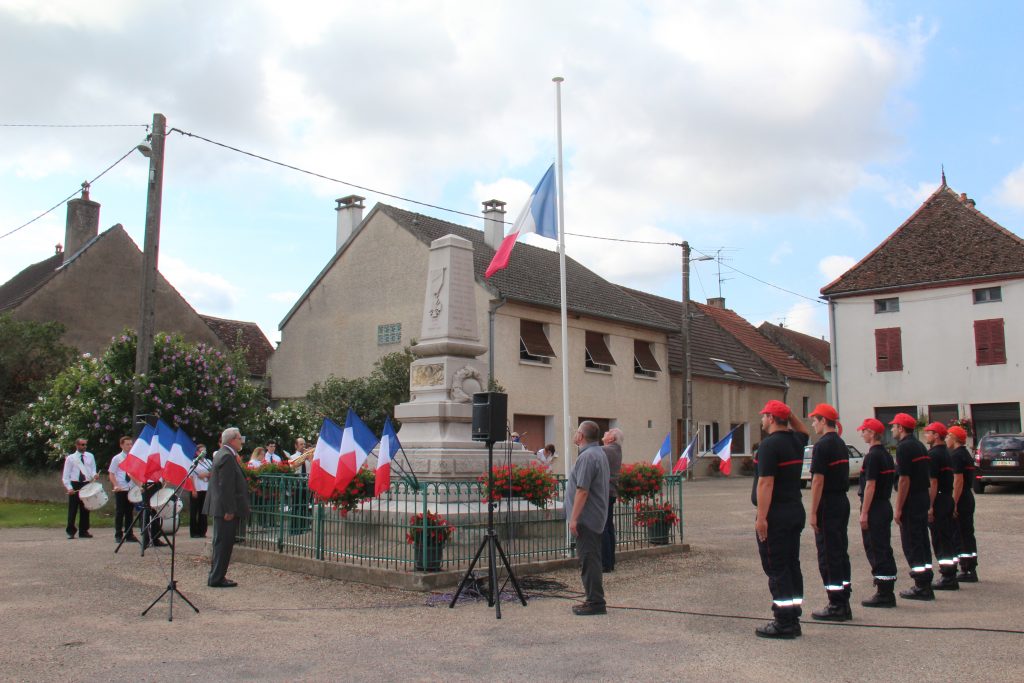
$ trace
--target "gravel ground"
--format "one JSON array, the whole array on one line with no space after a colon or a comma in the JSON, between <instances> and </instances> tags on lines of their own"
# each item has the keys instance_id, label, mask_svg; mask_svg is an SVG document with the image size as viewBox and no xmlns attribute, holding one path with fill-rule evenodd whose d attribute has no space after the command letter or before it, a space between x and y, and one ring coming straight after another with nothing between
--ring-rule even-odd
<instances>
[{"instance_id":1,"label":"gravel ground","mask_svg":"<svg viewBox=\"0 0 1024 683\"><path fill-rule=\"evenodd\" d=\"M804 638L780 643L754 638L753 628L768 619L770 599L753 540L748 478L702 480L686 484L686 541L693 545L690 554L624 561L605 580L611 611L606 617L573 617L570 598L538 595L526 606L504 603L500 622L484 602L430 608L428 595L327 580L235 563L228 574L241 585L233 589L206 588L205 542L180 538L176 576L180 590L201 610L197 615L177 598L170 624L166 597L145 616L139 614L168 584L169 554L163 550L139 557L137 545L114 556L110 531L102 530L94 540L66 540L62 530L0 529L0 616L7 636L0 640L0 676L3 680L140 681L201 678L216 680L481 680L683 680L756 681L787 679L794 681L955 680L1021 681L1017 662L1024 635L960 630L918 630L891 628L906 626L1024 629L1024 594L1019 576L1024 563L1022 490L996 487L977 499L982 582L938 597L935 603L902 603L896 610L866 610L858 603L872 591L858 531L850 526L855 598L852 627L804 621ZM810 531L804 533L802 553L808 612L824 605ZM574 570L546 574L574 594L580 586ZM900 589L910 585L900 556Z\"/></svg>"}]
</instances>

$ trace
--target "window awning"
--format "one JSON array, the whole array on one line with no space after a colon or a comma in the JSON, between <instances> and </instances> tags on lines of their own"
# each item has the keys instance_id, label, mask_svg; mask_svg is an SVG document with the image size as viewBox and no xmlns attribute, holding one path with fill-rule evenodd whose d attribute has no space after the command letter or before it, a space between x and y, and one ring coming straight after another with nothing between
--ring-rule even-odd
<instances>
[{"instance_id":1,"label":"window awning","mask_svg":"<svg viewBox=\"0 0 1024 683\"><path fill-rule=\"evenodd\" d=\"M600 333L596 332L587 331L585 336L586 350L594 364L611 366L616 364L604 339L604 335Z\"/></svg>"},{"instance_id":2,"label":"window awning","mask_svg":"<svg viewBox=\"0 0 1024 683\"><path fill-rule=\"evenodd\" d=\"M520 335L521 341L525 347L528 354L540 357L554 358L555 354L545 333L542 324L536 321L520 320Z\"/></svg>"},{"instance_id":3,"label":"window awning","mask_svg":"<svg viewBox=\"0 0 1024 683\"><path fill-rule=\"evenodd\" d=\"M638 340L634 340L634 353L635 359L640 368L647 372L660 372L661 369L654 356L649 342Z\"/></svg>"}]
</instances>

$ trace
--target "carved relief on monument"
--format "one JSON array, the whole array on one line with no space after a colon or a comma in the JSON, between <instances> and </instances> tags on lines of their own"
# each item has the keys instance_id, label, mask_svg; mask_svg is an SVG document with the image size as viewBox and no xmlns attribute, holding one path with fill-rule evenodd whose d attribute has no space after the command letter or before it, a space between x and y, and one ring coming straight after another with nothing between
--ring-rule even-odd
<instances>
[{"instance_id":1,"label":"carved relief on monument","mask_svg":"<svg viewBox=\"0 0 1024 683\"><path fill-rule=\"evenodd\" d=\"M472 394L483 391L483 384L480 372L476 369L469 366L464 366L453 375L451 384L449 388L449 397L453 400L462 403L466 403L470 402L472 398Z\"/></svg>"},{"instance_id":2,"label":"carved relief on monument","mask_svg":"<svg viewBox=\"0 0 1024 683\"><path fill-rule=\"evenodd\" d=\"M429 287L429 291L433 298L429 312L431 318L438 318L443 309L441 301L441 295L445 282L446 267L431 270L429 277L430 281Z\"/></svg>"},{"instance_id":3,"label":"carved relief on monument","mask_svg":"<svg viewBox=\"0 0 1024 683\"><path fill-rule=\"evenodd\" d=\"M445 381L444 377L445 373L443 364L426 364L424 365L413 365L411 368L411 388L420 387L426 387L444 385Z\"/></svg>"}]
</instances>

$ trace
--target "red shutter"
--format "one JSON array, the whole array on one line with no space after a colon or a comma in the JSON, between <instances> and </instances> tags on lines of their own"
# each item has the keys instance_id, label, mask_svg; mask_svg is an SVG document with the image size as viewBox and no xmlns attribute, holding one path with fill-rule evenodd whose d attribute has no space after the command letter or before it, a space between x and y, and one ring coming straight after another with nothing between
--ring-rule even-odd
<instances>
[{"instance_id":1,"label":"red shutter","mask_svg":"<svg viewBox=\"0 0 1024 683\"><path fill-rule=\"evenodd\" d=\"M1006 357L1003 319L991 319L974 321L976 354L976 365L985 365L1006 364Z\"/></svg>"},{"instance_id":2,"label":"red shutter","mask_svg":"<svg viewBox=\"0 0 1024 683\"><path fill-rule=\"evenodd\" d=\"M903 367L902 359L901 328L883 328L875 330L876 354L876 372L902 371Z\"/></svg>"}]
</instances>

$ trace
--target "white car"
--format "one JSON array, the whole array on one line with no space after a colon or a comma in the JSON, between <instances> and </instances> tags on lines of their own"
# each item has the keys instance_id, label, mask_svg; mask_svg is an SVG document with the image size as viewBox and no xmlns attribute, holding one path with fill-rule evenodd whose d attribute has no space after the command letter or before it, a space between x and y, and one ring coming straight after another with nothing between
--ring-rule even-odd
<instances>
[{"instance_id":1,"label":"white car","mask_svg":"<svg viewBox=\"0 0 1024 683\"><path fill-rule=\"evenodd\" d=\"M858 449L851 445L847 444L847 448L849 452L849 473L851 481L858 479L862 469L864 456ZM801 476L801 488L806 488L811 479L810 469L813 449L813 445L809 445L804 448L803 462Z\"/></svg>"}]
</instances>

